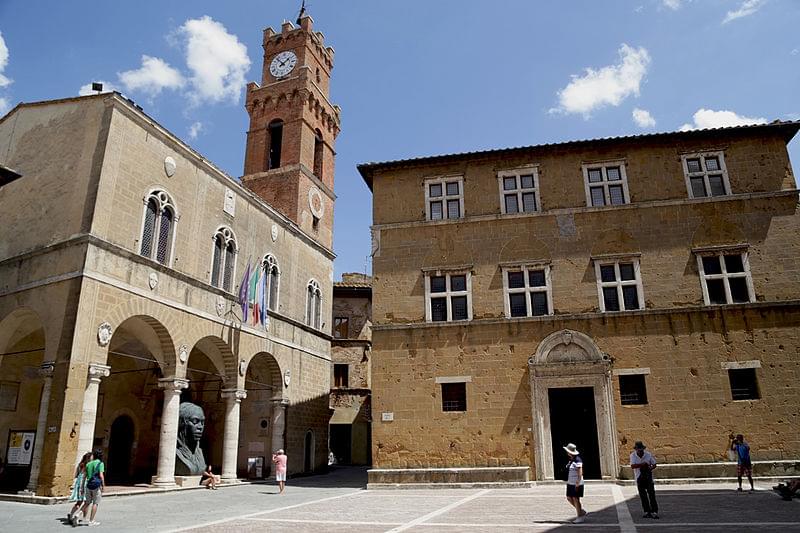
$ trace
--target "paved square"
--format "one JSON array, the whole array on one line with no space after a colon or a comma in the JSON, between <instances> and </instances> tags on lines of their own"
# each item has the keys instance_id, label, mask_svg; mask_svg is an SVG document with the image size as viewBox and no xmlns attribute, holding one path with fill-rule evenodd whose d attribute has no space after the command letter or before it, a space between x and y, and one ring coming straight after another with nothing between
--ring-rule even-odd
<instances>
[{"instance_id":1,"label":"paved square","mask_svg":"<svg viewBox=\"0 0 800 533\"><path fill-rule=\"evenodd\" d=\"M800 501L784 502L765 485L754 493L737 493L732 484L672 485L656 487L661 520L643 519L635 487L601 483L587 484L584 504L590 514L584 524L571 524L571 508L565 500L563 485L543 485L521 489L452 489L364 490L364 469L340 469L328 475L290 480L286 493L281 496L273 485L245 485L212 491L203 490L104 498L98 516L102 528L120 532L165 532L190 531L200 533L238 531L362 533L407 531L420 533L577 531L582 528L592 532L728 532L732 530L762 532L800 532ZM4 517L2 530L31 533L63 530L70 527L63 523L69 504L46 506L0 502L0 516Z\"/></svg>"}]
</instances>

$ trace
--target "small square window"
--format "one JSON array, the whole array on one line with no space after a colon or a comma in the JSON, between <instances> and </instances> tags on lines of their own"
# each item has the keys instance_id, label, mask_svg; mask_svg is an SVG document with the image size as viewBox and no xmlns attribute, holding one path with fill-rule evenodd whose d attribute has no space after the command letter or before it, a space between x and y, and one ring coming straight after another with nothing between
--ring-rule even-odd
<instances>
[{"instance_id":1,"label":"small square window","mask_svg":"<svg viewBox=\"0 0 800 533\"><path fill-rule=\"evenodd\" d=\"M635 276L634 265L631 263L620 263L619 266L620 275L620 279L624 281L634 280Z\"/></svg>"},{"instance_id":2,"label":"small square window","mask_svg":"<svg viewBox=\"0 0 800 533\"><path fill-rule=\"evenodd\" d=\"M349 387L349 365L345 364L334 364L334 387Z\"/></svg>"},{"instance_id":3,"label":"small square window","mask_svg":"<svg viewBox=\"0 0 800 533\"><path fill-rule=\"evenodd\" d=\"M688 159L686 161L687 168L689 173L701 172L700 160L696 158Z\"/></svg>"},{"instance_id":4,"label":"small square window","mask_svg":"<svg viewBox=\"0 0 800 533\"><path fill-rule=\"evenodd\" d=\"M737 277L728 279L731 293L731 298L734 303L746 303L750 301L746 278L742 277Z\"/></svg>"},{"instance_id":5,"label":"small square window","mask_svg":"<svg viewBox=\"0 0 800 533\"><path fill-rule=\"evenodd\" d=\"M607 175L607 179L610 181L617 181L621 179L621 176L619 167L609 167L606 169Z\"/></svg>"},{"instance_id":6,"label":"small square window","mask_svg":"<svg viewBox=\"0 0 800 533\"><path fill-rule=\"evenodd\" d=\"M525 286L524 273L520 271L508 271L508 287L512 289L522 288Z\"/></svg>"},{"instance_id":7,"label":"small square window","mask_svg":"<svg viewBox=\"0 0 800 533\"><path fill-rule=\"evenodd\" d=\"M706 166L706 170L709 171L716 171L720 170L719 161L717 157L706 157L705 160Z\"/></svg>"},{"instance_id":8,"label":"small square window","mask_svg":"<svg viewBox=\"0 0 800 533\"><path fill-rule=\"evenodd\" d=\"M546 278L544 270L529 270L529 283L531 287L542 287L546 286Z\"/></svg>"},{"instance_id":9,"label":"small square window","mask_svg":"<svg viewBox=\"0 0 800 533\"><path fill-rule=\"evenodd\" d=\"M447 321L447 298L431 298L431 321Z\"/></svg>"},{"instance_id":10,"label":"small square window","mask_svg":"<svg viewBox=\"0 0 800 533\"><path fill-rule=\"evenodd\" d=\"M602 187L590 187L591 200L592 206L601 206L605 205L605 201L603 189Z\"/></svg>"},{"instance_id":11,"label":"small square window","mask_svg":"<svg viewBox=\"0 0 800 533\"><path fill-rule=\"evenodd\" d=\"M637 288L635 285L622 286L624 305L626 310L632 310L639 309L638 293Z\"/></svg>"},{"instance_id":12,"label":"small square window","mask_svg":"<svg viewBox=\"0 0 800 533\"><path fill-rule=\"evenodd\" d=\"M616 287L603 287L603 293L605 308L606 311L620 311L620 304Z\"/></svg>"},{"instance_id":13,"label":"small square window","mask_svg":"<svg viewBox=\"0 0 800 533\"><path fill-rule=\"evenodd\" d=\"M447 209L448 219L453 219L460 218L460 200L448 200L447 205Z\"/></svg>"},{"instance_id":14,"label":"small square window","mask_svg":"<svg viewBox=\"0 0 800 533\"><path fill-rule=\"evenodd\" d=\"M702 259L703 264L703 268L706 275L716 275L722 273L719 257L715 255L713 256L707 256Z\"/></svg>"},{"instance_id":15,"label":"small square window","mask_svg":"<svg viewBox=\"0 0 800 533\"><path fill-rule=\"evenodd\" d=\"M612 282L616 281L615 266L613 265L603 265L600 267L601 275L601 280L604 282Z\"/></svg>"},{"instance_id":16,"label":"small square window","mask_svg":"<svg viewBox=\"0 0 800 533\"><path fill-rule=\"evenodd\" d=\"M442 292L446 292L446 276L430 276L430 292L435 293Z\"/></svg>"},{"instance_id":17,"label":"small square window","mask_svg":"<svg viewBox=\"0 0 800 533\"><path fill-rule=\"evenodd\" d=\"M727 300L725 292L724 283L722 279L710 279L706 280L710 303L715 304L726 304Z\"/></svg>"},{"instance_id":18,"label":"small square window","mask_svg":"<svg viewBox=\"0 0 800 533\"><path fill-rule=\"evenodd\" d=\"M701 176L696 177L691 177L690 182L692 190L692 196L696 198L706 197L707 195L705 187L705 179Z\"/></svg>"},{"instance_id":19,"label":"small square window","mask_svg":"<svg viewBox=\"0 0 800 533\"><path fill-rule=\"evenodd\" d=\"M602 181L602 173L601 169L597 168L593 169L589 169L588 172L588 178L590 182L594 183Z\"/></svg>"},{"instance_id":20,"label":"small square window","mask_svg":"<svg viewBox=\"0 0 800 533\"><path fill-rule=\"evenodd\" d=\"M442 410L445 412L462 412L466 411L466 383L462 382L458 383L441 383L442 401Z\"/></svg>"},{"instance_id":21,"label":"small square window","mask_svg":"<svg viewBox=\"0 0 800 533\"><path fill-rule=\"evenodd\" d=\"M442 202L440 201L430 202L430 212L431 220L441 220L443 217Z\"/></svg>"},{"instance_id":22,"label":"small square window","mask_svg":"<svg viewBox=\"0 0 800 533\"><path fill-rule=\"evenodd\" d=\"M614 185L608 187L610 197L610 201L611 205L622 205L625 203L624 198L624 194L622 186L618 185Z\"/></svg>"},{"instance_id":23,"label":"small square window","mask_svg":"<svg viewBox=\"0 0 800 533\"><path fill-rule=\"evenodd\" d=\"M520 176L521 184L521 188L525 189L529 189L534 188L534 176L530 174L526 175L524 175Z\"/></svg>"},{"instance_id":24,"label":"small square window","mask_svg":"<svg viewBox=\"0 0 800 533\"><path fill-rule=\"evenodd\" d=\"M455 196L460 194L459 191L459 182L447 182L446 187L447 195L450 196Z\"/></svg>"},{"instance_id":25,"label":"small square window","mask_svg":"<svg viewBox=\"0 0 800 533\"><path fill-rule=\"evenodd\" d=\"M463 209L462 204L463 200L461 179L460 177L455 179L451 178L446 181L442 178L428 179L425 186L427 192L426 201L428 202L426 216L428 220L437 220L461 218Z\"/></svg>"},{"instance_id":26,"label":"small square window","mask_svg":"<svg viewBox=\"0 0 800 533\"><path fill-rule=\"evenodd\" d=\"M709 185L711 192L711 196L722 196L726 195L726 192L722 175L712 175L708 177L709 181Z\"/></svg>"},{"instance_id":27,"label":"small square window","mask_svg":"<svg viewBox=\"0 0 800 533\"><path fill-rule=\"evenodd\" d=\"M517 188L516 183L516 178L514 177L505 177L503 180L503 184L504 190L513 190Z\"/></svg>"},{"instance_id":28,"label":"small square window","mask_svg":"<svg viewBox=\"0 0 800 533\"><path fill-rule=\"evenodd\" d=\"M760 398L755 368L747 368L743 369L729 369L728 371L731 390L733 400L755 400Z\"/></svg>"},{"instance_id":29,"label":"small square window","mask_svg":"<svg viewBox=\"0 0 800 533\"><path fill-rule=\"evenodd\" d=\"M334 338L340 339L344 339L348 338L349 334L349 317L335 317L334 320L334 329L333 327Z\"/></svg>"},{"instance_id":30,"label":"small square window","mask_svg":"<svg viewBox=\"0 0 800 533\"><path fill-rule=\"evenodd\" d=\"M451 304L452 310L453 320L468 320L467 297L465 296L452 296L451 299Z\"/></svg>"},{"instance_id":31,"label":"small square window","mask_svg":"<svg viewBox=\"0 0 800 533\"><path fill-rule=\"evenodd\" d=\"M724 260L726 268L727 273L739 273L744 272L744 267L741 254L732 254L730 255L724 255Z\"/></svg>"},{"instance_id":32,"label":"small square window","mask_svg":"<svg viewBox=\"0 0 800 533\"><path fill-rule=\"evenodd\" d=\"M531 292L531 304L532 312L533 316L543 316L549 314L546 292L538 291L540 292Z\"/></svg>"},{"instance_id":33,"label":"small square window","mask_svg":"<svg viewBox=\"0 0 800 533\"><path fill-rule=\"evenodd\" d=\"M454 275L450 277L451 291L466 291L466 275Z\"/></svg>"},{"instance_id":34,"label":"small square window","mask_svg":"<svg viewBox=\"0 0 800 533\"><path fill-rule=\"evenodd\" d=\"M620 396L622 405L639 405L648 403L645 376L645 374L634 374L630 375L619 375Z\"/></svg>"},{"instance_id":35,"label":"small square window","mask_svg":"<svg viewBox=\"0 0 800 533\"><path fill-rule=\"evenodd\" d=\"M536 211L536 198L535 193L525 193L522 195L523 201L523 211L527 213L534 212Z\"/></svg>"},{"instance_id":36,"label":"small square window","mask_svg":"<svg viewBox=\"0 0 800 533\"><path fill-rule=\"evenodd\" d=\"M429 196L432 197L438 197L442 196L442 184L438 183L436 184L431 184L430 187L430 192Z\"/></svg>"},{"instance_id":37,"label":"small square window","mask_svg":"<svg viewBox=\"0 0 800 533\"><path fill-rule=\"evenodd\" d=\"M505 207L506 213L511 214L519 212L517 198L517 194L510 194L505 196Z\"/></svg>"},{"instance_id":38,"label":"small square window","mask_svg":"<svg viewBox=\"0 0 800 533\"><path fill-rule=\"evenodd\" d=\"M524 292L509 294L510 312L512 317L522 317L527 316L526 298Z\"/></svg>"},{"instance_id":39,"label":"small square window","mask_svg":"<svg viewBox=\"0 0 800 533\"><path fill-rule=\"evenodd\" d=\"M684 170L689 198L702 198L722 196L730 194L726 169L724 163L723 152L714 152L706 154L700 154L690 157L682 156L685 163Z\"/></svg>"}]
</instances>

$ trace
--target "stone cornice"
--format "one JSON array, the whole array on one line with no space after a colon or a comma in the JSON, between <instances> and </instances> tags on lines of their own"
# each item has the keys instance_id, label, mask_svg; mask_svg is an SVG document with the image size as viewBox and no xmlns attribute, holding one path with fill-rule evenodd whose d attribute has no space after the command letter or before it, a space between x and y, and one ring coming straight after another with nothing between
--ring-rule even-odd
<instances>
[{"instance_id":1,"label":"stone cornice","mask_svg":"<svg viewBox=\"0 0 800 533\"><path fill-rule=\"evenodd\" d=\"M730 311L745 310L753 310L766 311L772 309L779 309L800 308L800 298L792 300L723 305L675 307L613 312L570 313L532 317L516 318L499 318L475 319L468 321L446 322L416 322L396 324L373 324L372 331L388 331L418 329L459 328L499 325L522 324L535 322L554 323L569 321L579 321L600 320L607 321L628 319L638 317L681 314L723 314Z\"/></svg>"},{"instance_id":2,"label":"stone cornice","mask_svg":"<svg viewBox=\"0 0 800 533\"><path fill-rule=\"evenodd\" d=\"M489 214L468 216L458 219L435 221L421 220L372 225L371 229L382 230L447 225L455 225L467 223L516 219L551 217L562 215L586 214L612 212L636 209L648 209L664 207L699 205L720 202L731 202L789 197L798 197L800 189L789 189L787 190L737 194L711 198L693 199L686 198L637 202L621 205L598 207L581 207L554 209L540 212L515 214Z\"/></svg>"}]
</instances>

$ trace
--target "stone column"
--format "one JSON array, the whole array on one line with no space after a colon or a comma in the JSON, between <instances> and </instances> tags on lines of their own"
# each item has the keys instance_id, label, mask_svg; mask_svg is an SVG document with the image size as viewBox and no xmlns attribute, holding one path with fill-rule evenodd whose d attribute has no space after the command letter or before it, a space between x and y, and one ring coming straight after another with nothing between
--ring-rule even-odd
<instances>
[{"instance_id":1,"label":"stone column","mask_svg":"<svg viewBox=\"0 0 800 533\"><path fill-rule=\"evenodd\" d=\"M239 435L240 415L240 401L246 397L246 391L238 389L225 389L221 391L221 396L226 400L226 415L224 428L222 470L221 477L222 481L228 483L235 482L237 478L237 467Z\"/></svg>"},{"instance_id":2,"label":"stone column","mask_svg":"<svg viewBox=\"0 0 800 533\"><path fill-rule=\"evenodd\" d=\"M97 363L90 363L88 371L88 379L84 395L84 399L81 420L77 453L75 464L77 465L84 453L92 451L93 447L97 410L97 403L100 383L101 379L110 375L110 366Z\"/></svg>"},{"instance_id":3,"label":"stone column","mask_svg":"<svg viewBox=\"0 0 800 533\"><path fill-rule=\"evenodd\" d=\"M182 390L188 388L189 380L171 377L159 379L159 387L164 390L164 397L159 442L159 452L156 477L152 484L158 486L175 486L175 465L179 417L180 395Z\"/></svg>"},{"instance_id":4,"label":"stone column","mask_svg":"<svg viewBox=\"0 0 800 533\"><path fill-rule=\"evenodd\" d=\"M46 425L55 363L53 362L44 362L39 369L39 374L44 380L40 403L39 411L31 463L30 475L28 484L24 492L34 493L38 486L38 479L40 471L42 453L46 429Z\"/></svg>"},{"instance_id":5,"label":"stone column","mask_svg":"<svg viewBox=\"0 0 800 533\"><path fill-rule=\"evenodd\" d=\"M274 400L273 403L272 441L271 442L272 452L285 447L284 438L284 433L286 426L286 420L285 413L288 400Z\"/></svg>"}]
</instances>

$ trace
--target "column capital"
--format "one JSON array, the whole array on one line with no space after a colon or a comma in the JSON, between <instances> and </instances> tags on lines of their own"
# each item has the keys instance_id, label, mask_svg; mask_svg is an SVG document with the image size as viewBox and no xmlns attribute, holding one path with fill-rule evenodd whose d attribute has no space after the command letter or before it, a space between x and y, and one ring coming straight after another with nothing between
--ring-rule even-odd
<instances>
[{"instance_id":1,"label":"column capital","mask_svg":"<svg viewBox=\"0 0 800 533\"><path fill-rule=\"evenodd\" d=\"M167 391L174 391L178 392L185 389L189 387L189 380L182 378L170 377L165 378L159 378L158 383L159 387Z\"/></svg>"},{"instance_id":2,"label":"column capital","mask_svg":"<svg viewBox=\"0 0 800 533\"><path fill-rule=\"evenodd\" d=\"M240 401L246 398L247 394L247 391L242 389L223 389L219 392L221 392L221 397L227 399L233 399L237 401Z\"/></svg>"},{"instance_id":3,"label":"column capital","mask_svg":"<svg viewBox=\"0 0 800 533\"><path fill-rule=\"evenodd\" d=\"M271 401L275 407L276 406L285 407L289 405L289 400L287 399L282 398L278 398L276 399L272 399Z\"/></svg>"},{"instance_id":4,"label":"column capital","mask_svg":"<svg viewBox=\"0 0 800 533\"><path fill-rule=\"evenodd\" d=\"M110 375L110 371L111 367L107 365L96 363L91 363L88 368L88 378L90 382L99 383L101 379Z\"/></svg>"},{"instance_id":5,"label":"column capital","mask_svg":"<svg viewBox=\"0 0 800 533\"><path fill-rule=\"evenodd\" d=\"M52 378L54 373L55 363L56 362L51 361L45 362L41 364L38 370L39 376L45 378L45 379Z\"/></svg>"}]
</instances>

